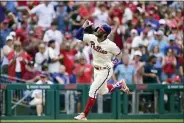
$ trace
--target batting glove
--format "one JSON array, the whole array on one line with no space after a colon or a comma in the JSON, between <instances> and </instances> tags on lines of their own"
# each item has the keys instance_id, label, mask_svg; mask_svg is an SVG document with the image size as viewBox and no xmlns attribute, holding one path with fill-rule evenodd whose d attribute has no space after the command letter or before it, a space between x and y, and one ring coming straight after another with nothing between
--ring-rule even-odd
<instances>
[{"instance_id":1,"label":"batting glove","mask_svg":"<svg viewBox=\"0 0 184 123\"><path fill-rule=\"evenodd\" d=\"M86 27L88 27L92 25L94 24L90 21L88 20L86 20L82 26L85 30Z\"/></svg>"},{"instance_id":2,"label":"batting glove","mask_svg":"<svg viewBox=\"0 0 184 123\"><path fill-rule=\"evenodd\" d=\"M120 62L118 58L114 58L112 62L114 65L118 64Z\"/></svg>"}]
</instances>

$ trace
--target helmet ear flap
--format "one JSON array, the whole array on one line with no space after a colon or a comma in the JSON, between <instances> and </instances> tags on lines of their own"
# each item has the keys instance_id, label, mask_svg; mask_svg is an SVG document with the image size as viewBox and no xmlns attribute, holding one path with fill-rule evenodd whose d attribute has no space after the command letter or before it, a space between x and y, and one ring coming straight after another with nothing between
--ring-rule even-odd
<instances>
[{"instance_id":1,"label":"helmet ear flap","mask_svg":"<svg viewBox=\"0 0 184 123\"><path fill-rule=\"evenodd\" d=\"M96 28L95 28L94 32L98 32L96 31L100 28L98 27Z\"/></svg>"}]
</instances>

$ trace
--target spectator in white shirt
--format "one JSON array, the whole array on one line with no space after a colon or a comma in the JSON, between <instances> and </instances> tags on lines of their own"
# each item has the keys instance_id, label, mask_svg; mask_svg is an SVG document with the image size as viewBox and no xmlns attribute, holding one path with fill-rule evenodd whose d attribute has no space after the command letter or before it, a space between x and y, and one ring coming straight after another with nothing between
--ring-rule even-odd
<instances>
[{"instance_id":1,"label":"spectator in white shirt","mask_svg":"<svg viewBox=\"0 0 184 123\"><path fill-rule=\"evenodd\" d=\"M50 40L48 44L48 48L47 52L48 56L48 69L50 73L59 72L60 62L63 58L63 56L61 55L58 56L55 50L54 51L55 47L55 40Z\"/></svg>"},{"instance_id":2,"label":"spectator in white shirt","mask_svg":"<svg viewBox=\"0 0 184 123\"><path fill-rule=\"evenodd\" d=\"M126 5L123 5L123 6L124 12L122 22L124 23L122 24L127 24L128 22L132 20L133 16L133 14L130 8L124 6Z\"/></svg>"},{"instance_id":3,"label":"spectator in white shirt","mask_svg":"<svg viewBox=\"0 0 184 123\"><path fill-rule=\"evenodd\" d=\"M148 36L148 31L149 30L145 29L144 28L143 33L141 36L137 36L133 39L132 44L131 57L131 61L133 59L134 55L134 51L135 51L140 48L138 47L141 46L147 47L149 43Z\"/></svg>"},{"instance_id":4,"label":"spectator in white shirt","mask_svg":"<svg viewBox=\"0 0 184 123\"><path fill-rule=\"evenodd\" d=\"M45 90L37 89L33 91L31 96L33 99L29 104L33 106L36 106L36 111L38 116L41 116L43 109L42 104L45 105ZM44 84L53 84L53 82L49 81L48 78L48 74L46 73L42 73L40 76L40 80L35 83L37 84L41 84L39 85Z\"/></svg>"},{"instance_id":5,"label":"spectator in white shirt","mask_svg":"<svg viewBox=\"0 0 184 123\"><path fill-rule=\"evenodd\" d=\"M99 7L95 8L95 10L93 14L92 15L94 18L94 22L95 26L100 26L98 25L104 24L108 22L108 18L109 18L107 10L105 4L100 4Z\"/></svg>"},{"instance_id":6,"label":"spectator in white shirt","mask_svg":"<svg viewBox=\"0 0 184 123\"><path fill-rule=\"evenodd\" d=\"M51 29L49 29L49 30L45 32L43 40L45 42L49 42L51 40L55 40L55 46L56 44L55 50L58 56L60 53L60 46L63 41L63 34L58 30L57 29L57 24L54 20L51 24Z\"/></svg>"},{"instance_id":7,"label":"spectator in white shirt","mask_svg":"<svg viewBox=\"0 0 184 123\"><path fill-rule=\"evenodd\" d=\"M45 46L42 42L39 46L39 52L36 53L35 58L35 66L38 71L41 71L41 69L44 64L45 62L46 64L48 57L47 59L46 48Z\"/></svg>"},{"instance_id":8,"label":"spectator in white shirt","mask_svg":"<svg viewBox=\"0 0 184 123\"><path fill-rule=\"evenodd\" d=\"M40 26L44 28L49 28L52 21L56 16L54 9L54 6L50 4L49 5L49 1L45 1L44 3L40 4L32 9L31 11L31 15L32 14L36 13L38 16L38 26Z\"/></svg>"},{"instance_id":9,"label":"spectator in white shirt","mask_svg":"<svg viewBox=\"0 0 184 123\"><path fill-rule=\"evenodd\" d=\"M4 74L8 74L8 63L9 65L8 59L8 55L13 49L13 37L11 36L7 36L6 41L6 45L3 47L1 53L2 53L1 57L2 55L2 73Z\"/></svg>"}]
</instances>

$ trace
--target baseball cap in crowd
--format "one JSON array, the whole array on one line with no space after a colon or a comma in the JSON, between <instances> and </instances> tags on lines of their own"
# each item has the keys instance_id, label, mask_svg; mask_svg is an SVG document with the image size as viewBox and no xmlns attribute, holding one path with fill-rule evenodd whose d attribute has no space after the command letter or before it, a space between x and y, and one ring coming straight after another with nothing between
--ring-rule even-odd
<instances>
[{"instance_id":1,"label":"baseball cap in crowd","mask_svg":"<svg viewBox=\"0 0 184 123\"><path fill-rule=\"evenodd\" d=\"M9 36L6 37L6 41L13 40L13 37L9 35Z\"/></svg>"},{"instance_id":2,"label":"baseball cap in crowd","mask_svg":"<svg viewBox=\"0 0 184 123\"><path fill-rule=\"evenodd\" d=\"M112 33L111 32L111 27L109 25L105 24L103 24L103 25L99 27L101 29L108 34Z\"/></svg>"},{"instance_id":3,"label":"baseball cap in crowd","mask_svg":"<svg viewBox=\"0 0 184 123\"><path fill-rule=\"evenodd\" d=\"M163 19L160 19L159 22L160 25L165 25L166 23L167 22Z\"/></svg>"},{"instance_id":4,"label":"baseball cap in crowd","mask_svg":"<svg viewBox=\"0 0 184 123\"><path fill-rule=\"evenodd\" d=\"M17 36L16 35L16 34L13 30L12 33L11 31L9 35L13 37Z\"/></svg>"},{"instance_id":5,"label":"baseball cap in crowd","mask_svg":"<svg viewBox=\"0 0 184 123\"><path fill-rule=\"evenodd\" d=\"M164 35L164 32L162 30L158 30L156 34L159 35Z\"/></svg>"},{"instance_id":6,"label":"baseball cap in crowd","mask_svg":"<svg viewBox=\"0 0 184 123\"><path fill-rule=\"evenodd\" d=\"M171 41L175 41L175 36L172 34L168 36L168 40Z\"/></svg>"},{"instance_id":7,"label":"baseball cap in crowd","mask_svg":"<svg viewBox=\"0 0 184 123\"><path fill-rule=\"evenodd\" d=\"M137 30L136 29L132 29L130 33L133 34L138 34Z\"/></svg>"},{"instance_id":8,"label":"baseball cap in crowd","mask_svg":"<svg viewBox=\"0 0 184 123\"><path fill-rule=\"evenodd\" d=\"M142 56L142 53L138 50L134 52L134 56Z\"/></svg>"}]
</instances>

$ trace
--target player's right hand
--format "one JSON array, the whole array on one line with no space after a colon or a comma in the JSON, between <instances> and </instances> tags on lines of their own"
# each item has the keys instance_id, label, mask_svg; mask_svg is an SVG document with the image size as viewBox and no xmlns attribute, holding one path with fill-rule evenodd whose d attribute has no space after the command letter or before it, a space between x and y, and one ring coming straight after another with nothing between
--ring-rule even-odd
<instances>
[{"instance_id":1,"label":"player's right hand","mask_svg":"<svg viewBox=\"0 0 184 123\"><path fill-rule=\"evenodd\" d=\"M88 20L86 20L82 26L84 28L88 27L94 24L90 21Z\"/></svg>"}]
</instances>

